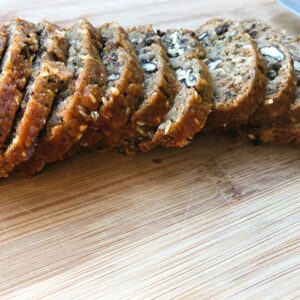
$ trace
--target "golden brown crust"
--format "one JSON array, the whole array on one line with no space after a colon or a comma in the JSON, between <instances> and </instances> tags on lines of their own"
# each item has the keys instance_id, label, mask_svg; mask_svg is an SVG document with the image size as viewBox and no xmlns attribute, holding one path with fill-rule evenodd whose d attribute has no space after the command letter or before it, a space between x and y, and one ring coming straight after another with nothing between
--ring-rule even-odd
<instances>
[{"instance_id":1,"label":"golden brown crust","mask_svg":"<svg viewBox=\"0 0 300 300\"><path fill-rule=\"evenodd\" d=\"M38 41L36 31L36 27L32 24L26 21L20 19L16 19L10 23L8 27L9 33L9 45L3 58L2 65L2 72L0 76L0 147L2 147L8 137L13 126L14 118L23 97L23 90L27 82L31 75L33 58L38 49Z\"/></svg>"},{"instance_id":2,"label":"golden brown crust","mask_svg":"<svg viewBox=\"0 0 300 300\"><path fill-rule=\"evenodd\" d=\"M38 33L40 41L40 49L36 59L33 65L33 72L32 77L22 101L21 106L21 110L18 115L18 120L15 126L11 142L3 155L0 168L2 171L2 176L6 176L10 174L16 166L29 159L33 152L37 141L38 135L45 125L53 103L56 94L64 82L70 79L72 75L65 67L68 44L66 37L66 32L57 26L46 22L40 24Z\"/></svg>"},{"instance_id":3,"label":"golden brown crust","mask_svg":"<svg viewBox=\"0 0 300 300\"><path fill-rule=\"evenodd\" d=\"M291 105L289 113L289 119L292 125L293 124L297 124L295 123L300 122L300 103L296 103L298 104Z\"/></svg>"},{"instance_id":4,"label":"golden brown crust","mask_svg":"<svg viewBox=\"0 0 300 300\"><path fill-rule=\"evenodd\" d=\"M65 154L82 136L92 118L93 112L98 109L99 103L103 93L103 85L106 81L106 74L99 58L98 48L96 46L99 38L90 24L86 20L82 20L68 31L69 43L70 43L68 63L68 69L73 72L73 79L69 82L68 89L64 92L60 93L57 104L47 125L47 131L45 135L39 143L35 152L30 160L26 163L26 173L31 175L37 172L43 168L45 164L63 158Z\"/></svg>"},{"instance_id":5,"label":"golden brown crust","mask_svg":"<svg viewBox=\"0 0 300 300\"><path fill-rule=\"evenodd\" d=\"M0 63L3 56L3 52L4 53L8 45L8 26L6 25L0 25Z\"/></svg>"}]
</instances>

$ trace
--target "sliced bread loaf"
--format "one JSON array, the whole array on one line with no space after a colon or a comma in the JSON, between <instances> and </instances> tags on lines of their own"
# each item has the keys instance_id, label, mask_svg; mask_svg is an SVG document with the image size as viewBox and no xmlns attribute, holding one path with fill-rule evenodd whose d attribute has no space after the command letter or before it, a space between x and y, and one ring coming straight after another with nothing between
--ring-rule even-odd
<instances>
[{"instance_id":1,"label":"sliced bread loaf","mask_svg":"<svg viewBox=\"0 0 300 300\"><path fill-rule=\"evenodd\" d=\"M56 93L71 76L72 74L68 72L65 65L67 58L68 44L65 30L48 22L44 22L38 25L39 50L33 64L32 76L26 89L25 94L21 103L20 108L8 146L3 155L1 160L1 164L0 168L3 176L9 175L13 171L16 166L29 159L33 152L40 132L44 127L51 109Z\"/></svg>"},{"instance_id":2,"label":"sliced bread loaf","mask_svg":"<svg viewBox=\"0 0 300 300\"><path fill-rule=\"evenodd\" d=\"M45 132L38 144L36 149L32 157L26 164L26 172L31 175L42 169L44 165L53 161L63 158L66 152L80 139L87 128L93 117L94 112L98 110L99 104L103 95L103 86L106 82L106 73L100 59L98 47L101 47L99 34L91 25L87 20L81 20L67 31L67 35L69 46L67 65L68 71L72 72L73 76L66 88L58 94L51 116L47 124Z\"/></svg>"},{"instance_id":3,"label":"sliced bread loaf","mask_svg":"<svg viewBox=\"0 0 300 300\"><path fill-rule=\"evenodd\" d=\"M16 19L9 24L7 29L9 38L6 45L6 35L5 28L2 28L1 41L3 46L1 52L3 57L1 62L0 89L0 147L1 149L9 136L12 129L15 117L16 114L22 99L25 86L31 75L32 69L32 63L38 49L38 40L35 25L20 19Z\"/></svg>"},{"instance_id":4,"label":"sliced bread loaf","mask_svg":"<svg viewBox=\"0 0 300 300\"><path fill-rule=\"evenodd\" d=\"M242 124L246 124L265 98L266 81L265 68L261 58L257 51L256 45L247 33L242 32L239 24L228 19L213 19L197 29L195 32L206 51L207 58L206 61L212 76L214 93L212 110L207 121L207 128L223 128L238 127Z\"/></svg>"},{"instance_id":5,"label":"sliced bread loaf","mask_svg":"<svg viewBox=\"0 0 300 300\"><path fill-rule=\"evenodd\" d=\"M180 30L169 30L165 32L158 32L167 51L172 69L175 71L177 81L179 82L179 89L175 96L173 104L154 134L150 142L148 141L141 143L141 150L148 150L157 145L163 145L167 147L182 147L188 143L198 131L203 128L211 107L212 89L211 78L206 65L203 61L205 57L205 52L193 32L186 30L178 29Z\"/></svg>"}]
</instances>

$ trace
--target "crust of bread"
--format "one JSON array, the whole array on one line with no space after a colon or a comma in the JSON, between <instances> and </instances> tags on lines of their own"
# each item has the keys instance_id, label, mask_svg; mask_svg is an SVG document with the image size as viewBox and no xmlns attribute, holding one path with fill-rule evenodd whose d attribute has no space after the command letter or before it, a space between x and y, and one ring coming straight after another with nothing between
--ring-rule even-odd
<instances>
[{"instance_id":1,"label":"crust of bread","mask_svg":"<svg viewBox=\"0 0 300 300\"><path fill-rule=\"evenodd\" d=\"M6 51L8 44L8 37L9 39L8 26L6 25L0 25L0 63L3 57L3 53Z\"/></svg>"}]
</instances>

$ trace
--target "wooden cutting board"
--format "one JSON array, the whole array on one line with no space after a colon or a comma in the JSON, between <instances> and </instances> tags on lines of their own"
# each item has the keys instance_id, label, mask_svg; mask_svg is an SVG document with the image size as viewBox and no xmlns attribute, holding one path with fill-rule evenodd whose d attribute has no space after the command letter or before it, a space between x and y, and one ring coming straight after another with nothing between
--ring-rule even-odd
<instances>
[{"instance_id":1,"label":"wooden cutting board","mask_svg":"<svg viewBox=\"0 0 300 300\"><path fill-rule=\"evenodd\" d=\"M7 299L209 299L300 299L300 150L292 147L258 146L219 137L200 137L184 149L158 149L150 153L124 157L117 154L85 153L53 165L32 179L18 177L0 181L0 299ZM132 0L98 1L94 0L74 1L1 0L0 19L6 21L17 16L36 22L44 18L65 25L71 24L81 17L87 17L96 25L109 21L119 21L123 26L151 23L162 28L182 26L192 28L211 17L224 16L241 18L259 17L291 32L300 32L300 20L269 0L240 1L236 0L180 1L149 0L145 1Z\"/></svg>"}]
</instances>

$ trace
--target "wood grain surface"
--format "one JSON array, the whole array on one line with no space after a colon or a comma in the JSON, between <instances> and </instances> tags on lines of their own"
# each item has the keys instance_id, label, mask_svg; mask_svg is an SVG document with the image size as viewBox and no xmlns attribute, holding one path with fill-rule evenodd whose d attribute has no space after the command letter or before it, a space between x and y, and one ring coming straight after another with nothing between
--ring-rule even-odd
<instances>
[{"instance_id":1,"label":"wood grain surface","mask_svg":"<svg viewBox=\"0 0 300 300\"><path fill-rule=\"evenodd\" d=\"M0 299L300 299L300 150L292 147L259 146L255 147L246 143L217 136L199 137L185 149L158 149L150 153L124 157L117 154L83 153L51 166L39 175L31 179L18 177L0 181ZM241 1L237 0L218 1L214 0L169 1L157 0L73 1L1 0L0 21L6 21L17 16L36 22L45 18L68 26L81 17L87 17L95 26L107 21L117 21L126 26L149 23L162 28L181 26L191 28L212 17L224 16L240 18L259 17L291 32L300 33L300 20L270 0Z\"/></svg>"}]
</instances>

